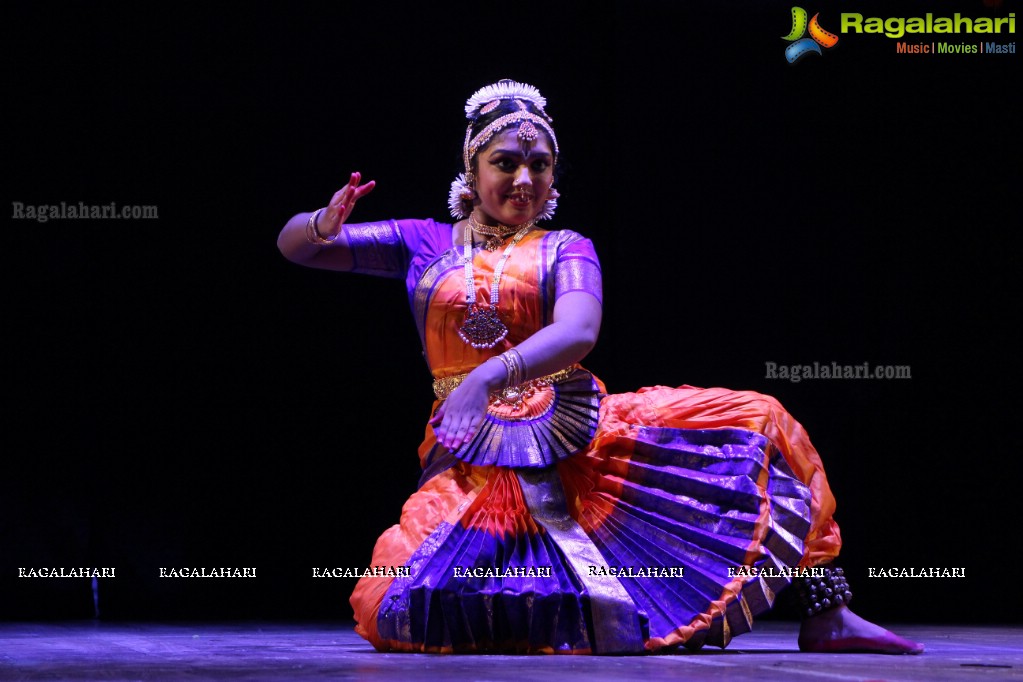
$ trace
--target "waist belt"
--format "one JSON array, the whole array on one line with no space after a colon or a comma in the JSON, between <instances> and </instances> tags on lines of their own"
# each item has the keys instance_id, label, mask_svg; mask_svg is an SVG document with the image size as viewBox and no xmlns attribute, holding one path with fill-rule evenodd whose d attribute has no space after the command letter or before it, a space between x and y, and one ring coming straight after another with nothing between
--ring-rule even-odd
<instances>
[{"instance_id":1,"label":"waist belt","mask_svg":"<svg viewBox=\"0 0 1023 682\"><path fill-rule=\"evenodd\" d=\"M491 398L510 404L514 404L519 402L532 391L538 388L548 386L566 380L578 367L574 365L547 375L529 380L520 384L501 389L491 394ZM469 373L465 373L437 379L433 383L434 393L438 400L444 401L459 386Z\"/></svg>"}]
</instances>

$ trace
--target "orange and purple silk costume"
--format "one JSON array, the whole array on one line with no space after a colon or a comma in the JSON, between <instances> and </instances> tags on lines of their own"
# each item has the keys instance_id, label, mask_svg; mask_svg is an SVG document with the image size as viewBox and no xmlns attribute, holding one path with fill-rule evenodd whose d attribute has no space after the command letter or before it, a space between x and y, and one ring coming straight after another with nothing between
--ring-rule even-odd
<instances>
[{"instance_id":1,"label":"orange and purple silk costume","mask_svg":"<svg viewBox=\"0 0 1023 682\"><path fill-rule=\"evenodd\" d=\"M493 407L470 455L451 452L438 443L429 425L419 453L423 474L419 488L404 505L399 523L380 536L372 553L372 566L409 567L406 577L362 577L351 598L359 633L381 651L640 654L676 645L727 644L732 636L749 630L753 616L771 607L776 593L791 582L784 568L813 566L837 557L841 542L833 516L834 502L818 455L801 426L772 398L752 392L715 389L653 387L628 394L606 395L601 383L579 367L566 382L537 388L516 417ZM500 285L500 314L510 333L492 349L474 349L457 335L467 310L461 251L452 247L452 226L427 220L404 220L344 226L358 272L404 279L429 366L435 379L463 374L522 341L551 321L555 300L568 291L586 291L601 298L599 263L590 241L571 231L532 231L518 244L507 262ZM472 257L478 301L489 302L493 270L501 254L478 248ZM565 416L589 428L582 442L558 435ZM586 386L593 386L592 420L586 418Z\"/></svg>"}]
</instances>

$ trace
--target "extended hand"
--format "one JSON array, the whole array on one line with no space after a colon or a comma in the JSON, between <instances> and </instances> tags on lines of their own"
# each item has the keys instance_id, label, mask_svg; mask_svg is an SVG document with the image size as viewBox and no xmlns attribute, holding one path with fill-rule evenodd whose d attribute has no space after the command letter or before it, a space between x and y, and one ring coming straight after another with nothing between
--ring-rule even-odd
<instances>
[{"instance_id":1,"label":"extended hand","mask_svg":"<svg viewBox=\"0 0 1023 682\"><path fill-rule=\"evenodd\" d=\"M375 181L370 181L361 185L361 172L352 172L348 184L335 193L327 206L320 214L317 221L317 231L324 236L336 235L338 233L352 211L357 200L369 193L375 186Z\"/></svg>"}]
</instances>

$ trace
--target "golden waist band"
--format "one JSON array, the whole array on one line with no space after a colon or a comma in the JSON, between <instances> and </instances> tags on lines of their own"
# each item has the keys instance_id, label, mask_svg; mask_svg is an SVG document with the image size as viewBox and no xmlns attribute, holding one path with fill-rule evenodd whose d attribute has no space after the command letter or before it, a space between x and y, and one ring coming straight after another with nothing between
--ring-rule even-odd
<instances>
[{"instance_id":1,"label":"golden waist band","mask_svg":"<svg viewBox=\"0 0 1023 682\"><path fill-rule=\"evenodd\" d=\"M492 397L502 397L507 398L512 396L521 395L532 389L557 383L569 377L579 366L575 365L547 375L529 380L515 386L510 386L493 393ZM433 383L433 389L437 399L443 401L457 388L468 375L467 373L436 379Z\"/></svg>"}]
</instances>

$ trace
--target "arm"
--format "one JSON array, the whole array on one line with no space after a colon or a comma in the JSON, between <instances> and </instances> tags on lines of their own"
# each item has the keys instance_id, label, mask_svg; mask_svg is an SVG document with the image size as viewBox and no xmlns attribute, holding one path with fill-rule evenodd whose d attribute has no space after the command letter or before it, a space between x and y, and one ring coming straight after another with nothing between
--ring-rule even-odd
<instances>
[{"instance_id":1,"label":"arm","mask_svg":"<svg viewBox=\"0 0 1023 682\"><path fill-rule=\"evenodd\" d=\"M584 291L570 291L559 297L554 307L553 322L523 341L516 347L526 367L526 379L549 374L581 361L595 345L599 331L602 313L601 304L595 296ZM480 425L489 403L490 393L504 387L507 376L504 364L496 358L491 358L474 369L443 403L432 421L438 441L450 449L470 440Z\"/></svg>"},{"instance_id":2,"label":"arm","mask_svg":"<svg viewBox=\"0 0 1023 682\"><path fill-rule=\"evenodd\" d=\"M311 267L347 271L353 269L353 259L345 236L340 230L352 211L356 202L375 188L374 180L361 185L361 174L357 172L351 174L348 184L334 194L327 206L320 212L316 224L317 233L327 239L335 239L331 244L312 244L307 237L307 226L311 213L300 213L291 218L281 231L277 244L282 254L290 261Z\"/></svg>"}]
</instances>

